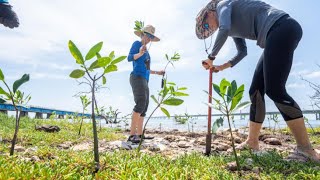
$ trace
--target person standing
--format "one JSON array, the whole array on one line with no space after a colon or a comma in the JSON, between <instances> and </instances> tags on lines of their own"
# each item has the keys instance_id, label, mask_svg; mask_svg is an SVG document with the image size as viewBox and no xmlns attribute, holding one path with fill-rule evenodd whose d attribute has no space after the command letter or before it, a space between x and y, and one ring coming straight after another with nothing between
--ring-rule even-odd
<instances>
[{"instance_id":1,"label":"person standing","mask_svg":"<svg viewBox=\"0 0 320 180\"><path fill-rule=\"evenodd\" d=\"M141 30L143 31L137 31L133 32L142 39L133 43L128 56L128 61L133 63L133 70L130 75L130 85L131 85L135 103L135 105L133 109L131 126L130 129L130 135L127 142L138 143L147 137L142 137L143 126L144 118L146 114L148 108L149 100L149 86L148 88L149 76L151 74L162 75L166 72L162 71L156 71L150 70L151 58L149 53L149 49L147 49L147 45L150 43L150 47L152 42L157 42L161 40L155 36L155 29L152 25L148 25Z\"/></svg>"}]
</instances>

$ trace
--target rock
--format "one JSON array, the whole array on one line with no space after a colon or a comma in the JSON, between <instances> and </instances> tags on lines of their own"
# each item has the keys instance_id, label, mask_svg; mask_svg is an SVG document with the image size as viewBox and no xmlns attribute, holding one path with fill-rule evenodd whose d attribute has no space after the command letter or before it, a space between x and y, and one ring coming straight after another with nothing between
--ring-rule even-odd
<instances>
[{"instance_id":1,"label":"rock","mask_svg":"<svg viewBox=\"0 0 320 180\"><path fill-rule=\"evenodd\" d=\"M238 169L237 170L237 166L236 162L231 162L227 164L226 168L230 171L237 171Z\"/></svg>"},{"instance_id":2,"label":"rock","mask_svg":"<svg viewBox=\"0 0 320 180\"><path fill-rule=\"evenodd\" d=\"M282 145L281 141L277 138L267 138L263 140L264 142L264 143L272 145Z\"/></svg>"},{"instance_id":3,"label":"rock","mask_svg":"<svg viewBox=\"0 0 320 180\"><path fill-rule=\"evenodd\" d=\"M201 137L195 140L196 145L197 144L202 145L206 145L206 138L205 137Z\"/></svg>"},{"instance_id":4,"label":"rock","mask_svg":"<svg viewBox=\"0 0 320 180\"><path fill-rule=\"evenodd\" d=\"M30 154L37 151L38 149L38 147L34 147L30 148L27 148L24 153L25 154Z\"/></svg>"},{"instance_id":5,"label":"rock","mask_svg":"<svg viewBox=\"0 0 320 180\"><path fill-rule=\"evenodd\" d=\"M191 147L191 144L186 141L179 141L178 146L178 147L183 148L187 148Z\"/></svg>"},{"instance_id":6,"label":"rock","mask_svg":"<svg viewBox=\"0 0 320 180\"><path fill-rule=\"evenodd\" d=\"M82 143L84 144L79 144L72 147L71 149L75 151L81 151L88 150L92 149L92 147L90 143Z\"/></svg>"},{"instance_id":7,"label":"rock","mask_svg":"<svg viewBox=\"0 0 320 180\"><path fill-rule=\"evenodd\" d=\"M251 171L253 169L252 166L248 165L245 165L240 169L246 171Z\"/></svg>"},{"instance_id":8,"label":"rock","mask_svg":"<svg viewBox=\"0 0 320 180\"><path fill-rule=\"evenodd\" d=\"M48 133L59 132L60 130L61 129L57 126L49 125L45 125L37 126L36 124L35 129L35 130L39 131L50 132Z\"/></svg>"},{"instance_id":9,"label":"rock","mask_svg":"<svg viewBox=\"0 0 320 180\"><path fill-rule=\"evenodd\" d=\"M170 142L172 142L176 140L176 137L173 135L167 135L169 136L165 136L164 139Z\"/></svg>"},{"instance_id":10,"label":"rock","mask_svg":"<svg viewBox=\"0 0 320 180\"><path fill-rule=\"evenodd\" d=\"M261 172L261 168L257 167L255 167L252 169L252 173L253 171L254 173L259 174Z\"/></svg>"},{"instance_id":11,"label":"rock","mask_svg":"<svg viewBox=\"0 0 320 180\"><path fill-rule=\"evenodd\" d=\"M227 151L230 147L231 149L231 146L227 144L221 142L219 143L214 144L214 146L215 150L220 151Z\"/></svg>"},{"instance_id":12,"label":"rock","mask_svg":"<svg viewBox=\"0 0 320 180\"><path fill-rule=\"evenodd\" d=\"M166 148L166 146L162 144L153 144L153 145L149 147L149 150L153 152L162 151L164 151Z\"/></svg>"},{"instance_id":13,"label":"rock","mask_svg":"<svg viewBox=\"0 0 320 180\"><path fill-rule=\"evenodd\" d=\"M242 139L238 136L234 134L233 135L234 142L240 144L242 141ZM231 142L231 135L228 135L228 138Z\"/></svg>"},{"instance_id":14,"label":"rock","mask_svg":"<svg viewBox=\"0 0 320 180\"><path fill-rule=\"evenodd\" d=\"M20 146L15 146L15 148L14 148L16 152L24 152L26 149L24 147Z\"/></svg>"},{"instance_id":15,"label":"rock","mask_svg":"<svg viewBox=\"0 0 320 180\"><path fill-rule=\"evenodd\" d=\"M72 142L68 141L62 144L59 144L57 147L61 149L68 149L72 146Z\"/></svg>"},{"instance_id":16,"label":"rock","mask_svg":"<svg viewBox=\"0 0 320 180\"><path fill-rule=\"evenodd\" d=\"M259 136L259 140L262 141L263 141L268 138L276 138L276 136L269 134L262 134Z\"/></svg>"},{"instance_id":17,"label":"rock","mask_svg":"<svg viewBox=\"0 0 320 180\"><path fill-rule=\"evenodd\" d=\"M40 161L40 158L37 156L32 156L30 160L33 162L37 162Z\"/></svg>"},{"instance_id":18,"label":"rock","mask_svg":"<svg viewBox=\"0 0 320 180\"><path fill-rule=\"evenodd\" d=\"M245 160L246 164L247 165L252 166L253 164L253 159L249 158Z\"/></svg>"},{"instance_id":19,"label":"rock","mask_svg":"<svg viewBox=\"0 0 320 180\"><path fill-rule=\"evenodd\" d=\"M108 144L112 146L116 148L114 149L120 149L131 150L132 148L132 144L130 147L130 145L123 141L115 141L111 142Z\"/></svg>"},{"instance_id":20,"label":"rock","mask_svg":"<svg viewBox=\"0 0 320 180\"><path fill-rule=\"evenodd\" d=\"M187 138L185 137L181 137L181 136L177 138L179 142L180 141L187 141Z\"/></svg>"}]
</instances>

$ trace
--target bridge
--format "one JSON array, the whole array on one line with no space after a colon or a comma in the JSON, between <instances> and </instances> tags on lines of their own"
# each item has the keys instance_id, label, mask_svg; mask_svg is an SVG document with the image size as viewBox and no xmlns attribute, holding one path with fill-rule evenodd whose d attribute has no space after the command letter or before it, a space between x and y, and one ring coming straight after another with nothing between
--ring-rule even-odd
<instances>
[{"instance_id":1,"label":"bridge","mask_svg":"<svg viewBox=\"0 0 320 180\"><path fill-rule=\"evenodd\" d=\"M308 114L312 114L315 115L315 119L318 120L320 120L320 110L304 110L303 113L304 115ZM241 113L234 113L233 116L240 116L241 121L242 120L245 120L246 117L250 115L248 112L243 113L239 112ZM266 112L266 117L275 118L279 114L281 118L280 112ZM206 114L200 114L196 115L188 115L192 118L207 117L209 116ZM165 116L159 116L155 117L151 117L154 119L159 119L168 118ZM225 115L221 114L214 114L213 112L212 117L221 117ZM187 117L183 115L179 117Z\"/></svg>"},{"instance_id":2,"label":"bridge","mask_svg":"<svg viewBox=\"0 0 320 180\"><path fill-rule=\"evenodd\" d=\"M67 115L72 116L81 116L89 118L91 117L91 114L86 114L68 111L55 109L42 107L34 106L23 106L17 105L18 109L21 110L21 115L22 117L27 116L29 112L36 113L35 116L35 118L39 119L43 119L44 118L43 115L46 114L46 118L48 119L53 115L57 115L57 118L62 119ZM8 111L15 111L15 109L13 105L11 104L0 104L0 113L8 114Z\"/></svg>"}]
</instances>

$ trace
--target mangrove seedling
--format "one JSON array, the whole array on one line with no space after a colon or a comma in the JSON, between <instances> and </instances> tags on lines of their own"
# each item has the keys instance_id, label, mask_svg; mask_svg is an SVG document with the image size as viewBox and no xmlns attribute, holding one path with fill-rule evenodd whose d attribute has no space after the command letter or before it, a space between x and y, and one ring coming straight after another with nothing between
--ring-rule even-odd
<instances>
[{"instance_id":1,"label":"mangrove seedling","mask_svg":"<svg viewBox=\"0 0 320 180\"><path fill-rule=\"evenodd\" d=\"M213 88L219 97L220 98L211 97L213 100L214 104L210 103L206 103L207 105L216 110L220 111L223 115L224 118L220 119L222 118L217 119L218 123L217 124L221 125L221 121L225 118L228 120L229 132L230 132L233 151L235 158L238 170L240 171L240 165L235 148L234 138L233 137L231 125L231 118L232 116L235 112L243 109L250 105L250 102L246 102L240 103L243 97L244 88L244 84L237 88L237 84L236 81L232 81L231 83L225 79L222 79L219 85L213 83ZM208 92L204 91L210 96L211 96Z\"/></svg>"},{"instance_id":2,"label":"mangrove seedling","mask_svg":"<svg viewBox=\"0 0 320 180\"><path fill-rule=\"evenodd\" d=\"M10 154L11 156L14 154L14 150L18 135L19 128L20 124L21 113L24 105L25 105L30 101L31 97L30 95L24 96L24 93L18 90L21 85L29 81L30 77L29 74L24 74L20 79L16 80L13 84L12 89L10 88L5 80L5 76L0 68L0 81L2 81L5 86L7 90L6 92L1 86L0 89L0 103L11 102L14 107L15 113L15 117L16 121L15 122L15 129L13 138L11 144Z\"/></svg>"},{"instance_id":3,"label":"mangrove seedling","mask_svg":"<svg viewBox=\"0 0 320 180\"><path fill-rule=\"evenodd\" d=\"M84 58L82 54L74 43L70 40L68 44L69 49L77 64L80 66L79 69L73 70L69 76L74 79L78 79L82 78L84 80L79 84L86 84L90 89L91 98L91 102L95 102L96 98L96 93L102 86L97 83L101 81L102 85L105 85L107 81L106 75L110 73L118 70L117 64L126 59L126 56L121 56L116 58L113 50L108 56L101 56L100 53L104 42L100 42L93 46L86 55ZM91 115L93 127L94 152L95 169L94 173L98 172L100 168L99 160L98 141L97 129L96 122L95 107L95 103L91 103L92 107L91 108ZM93 58L95 60L89 65L87 65Z\"/></svg>"},{"instance_id":4,"label":"mangrove seedling","mask_svg":"<svg viewBox=\"0 0 320 180\"><path fill-rule=\"evenodd\" d=\"M170 114L168 110L164 107L169 106L178 106L180 105L185 101L179 98L187 96L189 95L184 92L188 88L184 87L179 88L176 84L172 82L167 82L165 79L163 89L158 93L158 97L156 98L153 94L151 97L156 104L156 106L148 118L143 128L142 136L143 138L146 130L146 127L150 119L158 108L160 108L163 113L169 118L170 118ZM140 141L137 151L138 150L139 153L141 147L142 141Z\"/></svg>"}]
</instances>

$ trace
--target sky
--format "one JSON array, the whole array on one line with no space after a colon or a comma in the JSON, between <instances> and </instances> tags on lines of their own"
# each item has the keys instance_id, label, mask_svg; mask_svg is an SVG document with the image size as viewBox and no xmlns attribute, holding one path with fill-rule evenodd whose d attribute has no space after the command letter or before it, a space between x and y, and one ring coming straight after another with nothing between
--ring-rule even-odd
<instances>
[{"instance_id":1,"label":"sky","mask_svg":"<svg viewBox=\"0 0 320 180\"><path fill-rule=\"evenodd\" d=\"M81 99L73 96L79 92L89 89L84 85L79 86L74 79L69 78L69 74L78 67L68 49L68 41L72 40L78 47L82 54L86 54L91 47L101 41L105 42L101 54L106 55L115 50L116 56L127 55L133 42L140 39L133 34L134 20L141 20L156 27L156 35L161 38L161 42L153 43L150 49L152 61L151 70L162 70L166 63L165 54L172 55L175 51L181 54L181 60L175 64L175 68L171 67L167 69L168 80L174 82L180 87L184 86L188 87L187 93L191 96L184 98L185 102L181 106L167 108L171 114L207 114L207 106L203 103L207 101L207 97L203 90L208 90L208 72L202 68L201 63L207 56L204 50L204 43L195 36L195 18L201 8L207 4L209 0L136 0L132 1L124 0L93 0L89 1L81 0L42 0L24 1L12 0L10 1L20 20L20 27L12 30L0 25L0 67L10 84L26 73L30 74L30 81L22 86L21 90L32 95L29 105L48 107L71 111L81 111ZM316 13L320 5L320 1L312 0L303 1L299 0L264 0L274 6L287 12L301 24L304 32L303 37L294 55L294 63L287 84L287 91L298 103L302 109L312 109L309 96L314 93L307 83L301 80L301 76L313 82L318 83L320 78L319 55L319 21L320 15ZM108 75L106 89L102 89L98 95L98 106L112 107L122 112L120 116L125 115L132 112L134 104L129 78L133 65L125 60L118 65L119 71ZM248 91L256 64L263 50L257 46L255 41L247 41L248 56L233 68L212 75L214 83L219 83L223 77L229 80L236 80L238 84L245 84L245 100L249 100ZM218 65L227 61L237 53L233 41L229 38L214 63ZM160 89L161 76L151 75L149 84L150 94L156 95ZM270 99L266 98L267 111L275 111L276 108ZM149 108L149 114L154 109L155 105L151 100ZM163 115L159 109L154 115Z\"/></svg>"}]
</instances>

